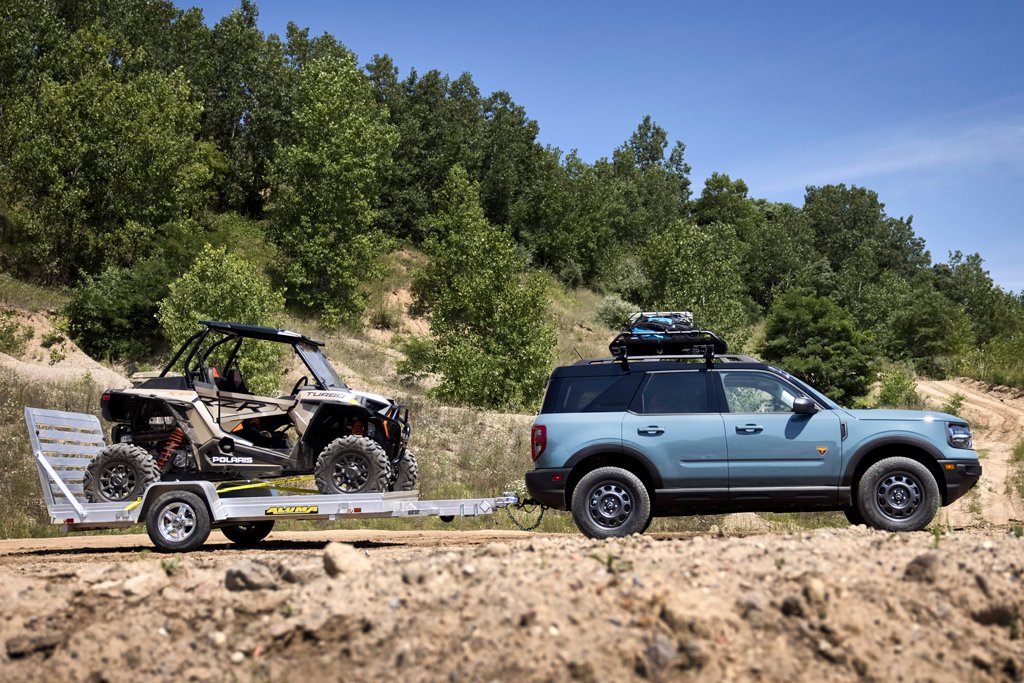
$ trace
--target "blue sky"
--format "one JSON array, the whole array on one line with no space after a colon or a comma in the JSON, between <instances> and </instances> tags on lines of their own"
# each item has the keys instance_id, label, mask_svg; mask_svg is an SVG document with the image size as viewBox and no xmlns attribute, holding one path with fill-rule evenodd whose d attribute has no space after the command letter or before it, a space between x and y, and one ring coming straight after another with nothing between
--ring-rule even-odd
<instances>
[{"instance_id":1,"label":"blue sky","mask_svg":"<svg viewBox=\"0 0 1024 683\"><path fill-rule=\"evenodd\" d=\"M574 148L588 161L607 155L628 137L646 113L686 146L696 193L713 170L746 180L753 196L801 204L805 185L844 182L876 189L891 216L913 216L915 231L926 239L934 260L944 261L950 249L981 253L996 282L1016 292L1024 287L1024 3L1006 0L983 3L916 2L658 3L591 2L287 2L267 0L259 4L261 29L282 34L288 21L336 36L365 63L376 53L389 53L404 76L412 66L421 72L434 68L455 76L467 70L484 93L504 89L540 124L540 141L567 151ZM207 0L197 3L212 24L238 3Z\"/></svg>"}]
</instances>

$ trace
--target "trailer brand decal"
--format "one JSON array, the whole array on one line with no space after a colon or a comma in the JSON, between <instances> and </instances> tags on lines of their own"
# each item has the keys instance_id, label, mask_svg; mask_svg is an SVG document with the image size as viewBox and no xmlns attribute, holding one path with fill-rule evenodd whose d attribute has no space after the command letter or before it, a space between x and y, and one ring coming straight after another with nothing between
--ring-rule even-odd
<instances>
[{"instance_id":1,"label":"trailer brand decal","mask_svg":"<svg viewBox=\"0 0 1024 683\"><path fill-rule=\"evenodd\" d=\"M297 505L295 506L273 506L266 509L265 515L277 515L300 514L318 514L318 506L314 505Z\"/></svg>"},{"instance_id":2,"label":"trailer brand decal","mask_svg":"<svg viewBox=\"0 0 1024 683\"><path fill-rule=\"evenodd\" d=\"M246 456L212 456L210 459L213 464L253 464L253 458Z\"/></svg>"}]
</instances>

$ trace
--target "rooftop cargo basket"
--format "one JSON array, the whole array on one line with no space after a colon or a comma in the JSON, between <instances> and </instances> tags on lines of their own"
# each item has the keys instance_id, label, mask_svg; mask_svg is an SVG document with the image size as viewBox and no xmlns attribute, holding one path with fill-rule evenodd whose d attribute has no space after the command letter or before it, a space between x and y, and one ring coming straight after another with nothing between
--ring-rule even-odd
<instances>
[{"instance_id":1,"label":"rooftop cargo basket","mask_svg":"<svg viewBox=\"0 0 1024 683\"><path fill-rule=\"evenodd\" d=\"M696 328L692 312L639 312L630 316L625 327L612 341L609 348L614 357L625 360L630 357L662 355L697 355L709 357L727 353L728 349L726 342L713 332Z\"/></svg>"}]
</instances>

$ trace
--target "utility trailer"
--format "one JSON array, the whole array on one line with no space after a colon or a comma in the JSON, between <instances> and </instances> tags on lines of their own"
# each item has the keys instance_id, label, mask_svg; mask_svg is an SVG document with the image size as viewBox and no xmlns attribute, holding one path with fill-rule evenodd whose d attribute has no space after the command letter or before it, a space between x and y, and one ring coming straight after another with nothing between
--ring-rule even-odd
<instances>
[{"instance_id":1,"label":"utility trailer","mask_svg":"<svg viewBox=\"0 0 1024 683\"><path fill-rule=\"evenodd\" d=\"M326 495L278 495L278 490L295 491L268 481L213 482L202 480L161 481L150 484L136 501L92 503L85 501L82 481L87 463L106 446L102 425L95 415L25 407L25 419L51 524L61 524L64 531L104 529L145 525L150 538L159 551L182 552L199 549L213 528L220 528L231 541L248 546L265 538L277 520L288 519L337 521L356 518L439 517L444 521L494 513L497 509L520 503L514 492L488 498L419 501L417 491Z\"/></svg>"}]
</instances>

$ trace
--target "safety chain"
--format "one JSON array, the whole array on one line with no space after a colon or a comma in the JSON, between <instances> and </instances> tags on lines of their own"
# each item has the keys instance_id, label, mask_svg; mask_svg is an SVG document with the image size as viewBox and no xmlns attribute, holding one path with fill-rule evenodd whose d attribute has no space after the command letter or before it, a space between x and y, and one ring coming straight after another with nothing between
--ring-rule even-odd
<instances>
[{"instance_id":1,"label":"safety chain","mask_svg":"<svg viewBox=\"0 0 1024 683\"><path fill-rule=\"evenodd\" d=\"M531 531L536 529L540 525L547 507L541 504L532 498L512 505L505 506L506 513L515 526L524 531ZM513 515L512 508L524 511L527 516L533 515L539 509L539 514L534 522L528 525L521 522Z\"/></svg>"}]
</instances>

